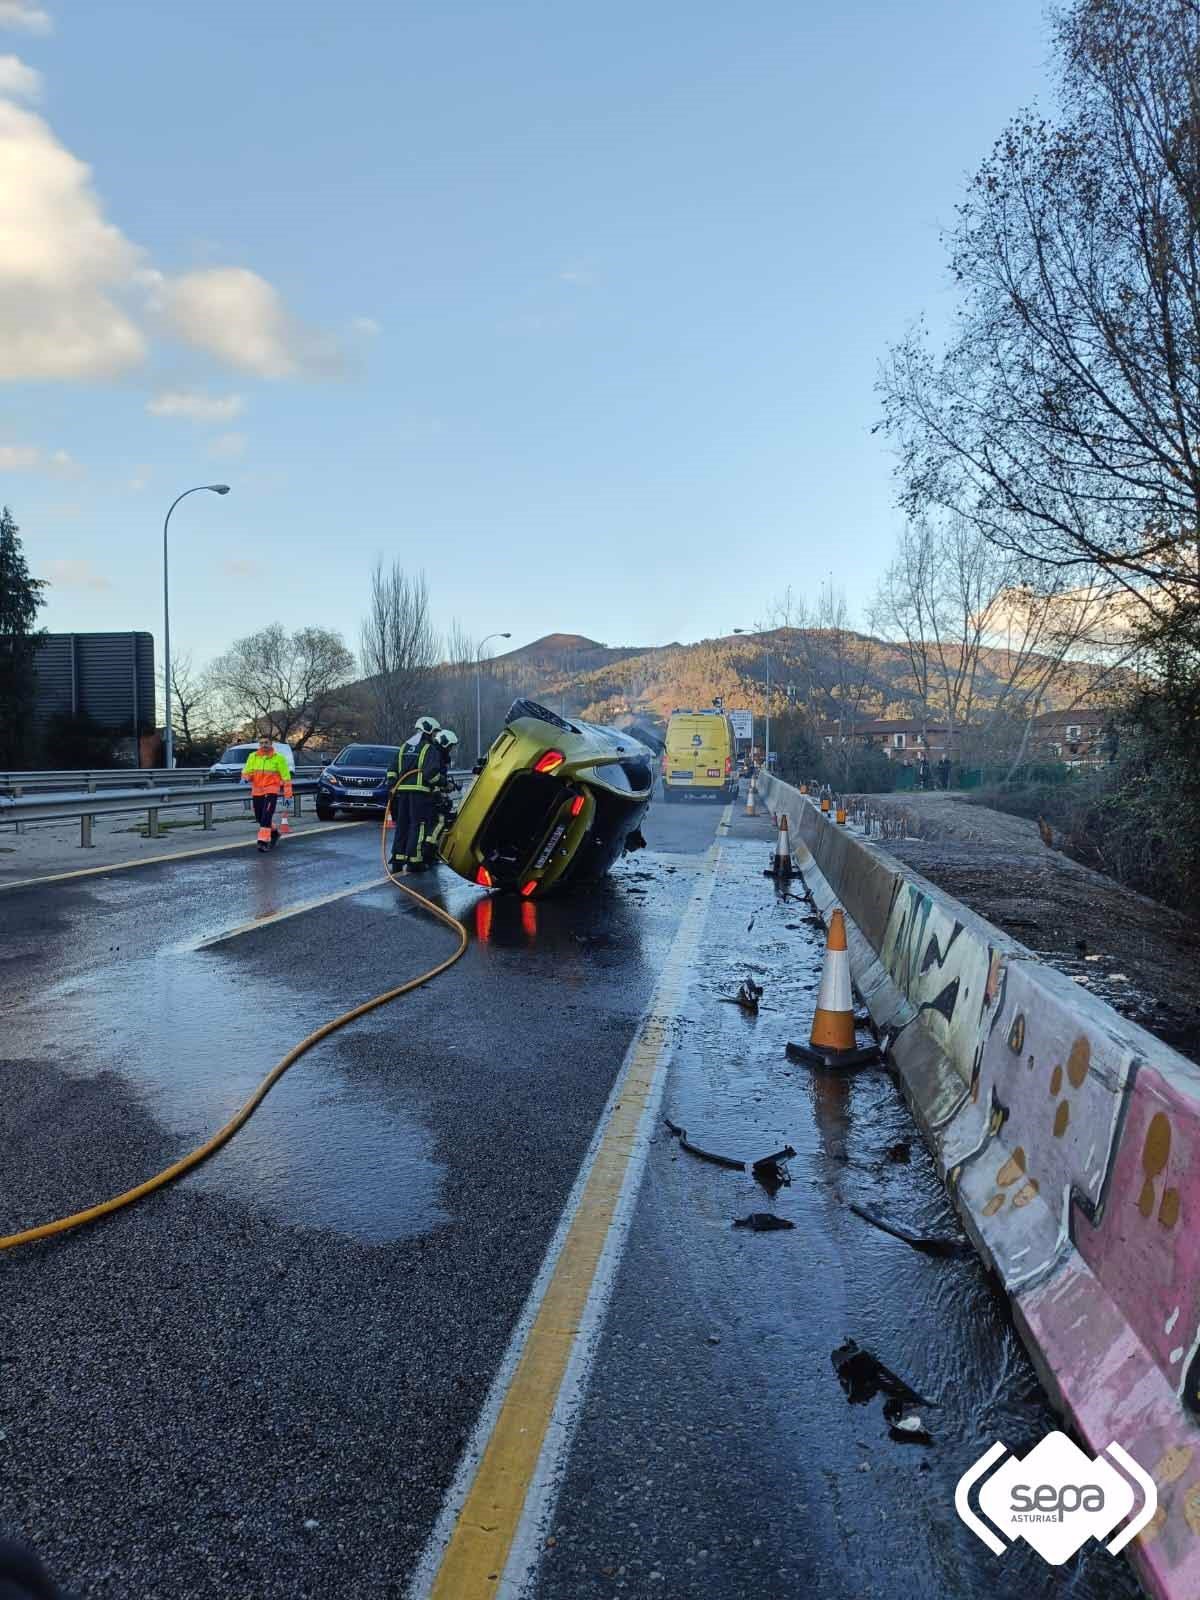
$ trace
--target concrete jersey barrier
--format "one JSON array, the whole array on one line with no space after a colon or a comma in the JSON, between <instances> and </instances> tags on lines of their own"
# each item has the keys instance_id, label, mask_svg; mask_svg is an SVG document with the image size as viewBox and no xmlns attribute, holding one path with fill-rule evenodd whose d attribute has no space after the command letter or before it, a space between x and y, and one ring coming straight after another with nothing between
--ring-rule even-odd
<instances>
[{"instance_id":1,"label":"concrete jersey barrier","mask_svg":"<svg viewBox=\"0 0 1200 1600\"><path fill-rule=\"evenodd\" d=\"M1009 1293L1018 1327L1050 1394L1095 1454L1115 1440L1150 1472L1160 1492L1156 1518L1128 1550L1149 1592L1163 1600L1193 1600L1200 1595L1200 1069L857 833L827 821L796 789L760 773L759 794L773 813L786 812L800 867L823 911L841 903L856 927L850 941L854 980L877 1022L895 1032L892 1053L908 1097L970 1236Z\"/></svg>"}]
</instances>

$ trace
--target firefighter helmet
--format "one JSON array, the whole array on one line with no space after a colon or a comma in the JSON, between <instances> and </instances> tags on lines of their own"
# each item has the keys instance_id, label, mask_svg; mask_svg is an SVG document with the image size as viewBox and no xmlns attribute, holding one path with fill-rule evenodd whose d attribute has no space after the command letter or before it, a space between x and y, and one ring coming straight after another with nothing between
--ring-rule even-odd
<instances>
[{"instance_id":1,"label":"firefighter helmet","mask_svg":"<svg viewBox=\"0 0 1200 1600\"><path fill-rule=\"evenodd\" d=\"M434 737L434 742L440 746L443 750L450 751L459 743L458 735L451 729L443 727Z\"/></svg>"},{"instance_id":2,"label":"firefighter helmet","mask_svg":"<svg viewBox=\"0 0 1200 1600\"><path fill-rule=\"evenodd\" d=\"M423 715L416 720L415 731L418 735L423 735L431 737L438 732L440 726L437 720L431 716Z\"/></svg>"}]
</instances>

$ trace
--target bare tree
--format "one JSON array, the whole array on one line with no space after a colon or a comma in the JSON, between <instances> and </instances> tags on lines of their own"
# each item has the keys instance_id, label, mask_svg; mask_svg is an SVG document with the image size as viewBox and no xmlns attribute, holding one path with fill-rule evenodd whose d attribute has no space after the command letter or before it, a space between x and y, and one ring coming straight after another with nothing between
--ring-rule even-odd
<instances>
[{"instance_id":1,"label":"bare tree","mask_svg":"<svg viewBox=\"0 0 1200 1600\"><path fill-rule=\"evenodd\" d=\"M367 681L364 688L373 712L373 737L398 744L410 734L415 718L425 709L422 702L430 687L430 675L438 660L439 642L430 618L428 588L424 573L408 574L396 560L387 569L379 558L372 567L369 611L361 626L360 655Z\"/></svg>"},{"instance_id":2,"label":"bare tree","mask_svg":"<svg viewBox=\"0 0 1200 1600\"><path fill-rule=\"evenodd\" d=\"M229 730L222 721L219 692L209 672L200 673L194 668L191 655L184 653L174 656L171 667L172 716L178 753L184 764L211 760L214 746L223 741ZM160 670L160 693L163 674Z\"/></svg>"},{"instance_id":3,"label":"bare tree","mask_svg":"<svg viewBox=\"0 0 1200 1600\"><path fill-rule=\"evenodd\" d=\"M312 625L290 634L277 622L237 642L211 665L209 676L232 723L251 726L254 732L290 743L295 751L303 750L307 744L344 731L345 708L343 690L354 670L354 658L337 632Z\"/></svg>"},{"instance_id":4,"label":"bare tree","mask_svg":"<svg viewBox=\"0 0 1200 1600\"><path fill-rule=\"evenodd\" d=\"M1025 562L1060 571L1075 588L1100 578L1129 592L1159 620L1200 599L1200 127L1200 9L1195 0L1075 0L1054 18L1063 110L1056 122L1025 112L1009 125L973 181L949 242L953 271L964 296L956 334L939 357L919 330L893 350L882 381L884 424L900 444L903 503L915 515L934 505L966 512L996 542Z\"/></svg>"}]
</instances>

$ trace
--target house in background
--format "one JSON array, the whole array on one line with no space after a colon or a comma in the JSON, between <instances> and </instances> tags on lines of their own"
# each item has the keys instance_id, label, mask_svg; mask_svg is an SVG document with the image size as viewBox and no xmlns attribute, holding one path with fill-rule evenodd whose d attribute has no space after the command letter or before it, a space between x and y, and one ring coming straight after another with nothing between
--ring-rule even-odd
<instances>
[{"instance_id":1,"label":"house in background","mask_svg":"<svg viewBox=\"0 0 1200 1600\"><path fill-rule=\"evenodd\" d=\"M860 748L878 748L890 760L901 765L919 766L923 759L934 765L947 756L954 760L954 753L947 725L910 719L877 719L857 722L843 736L839 723L824 723L819 730L822 743L831 748L845 743Z\"/></svg>"}]
</instances>

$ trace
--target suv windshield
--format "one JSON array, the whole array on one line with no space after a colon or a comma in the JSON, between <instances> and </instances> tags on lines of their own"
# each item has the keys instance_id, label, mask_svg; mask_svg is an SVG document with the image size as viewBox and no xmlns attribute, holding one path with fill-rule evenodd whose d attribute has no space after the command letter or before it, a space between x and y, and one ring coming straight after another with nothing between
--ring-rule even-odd
<instances>
[{"instance_id":1,"label":"suv windshield","mask_svg":"<svg viewBox=\"0 0 1200 1600\"><path fill-rule=\"evenodd\" d=\"M244 764L250 754L257 750L257 745L251 744L230 746L220 758L219 765Z\"/></svg>"},{"instance_id":2,"label":"suv windshield","mask_svg":"<svg viewBox=\"0 0 1200 1600\"><path fill-rule=\"evenodd\" d=\"M352 745L344 749L335 759L334 765L357 765L387 769L395 763L398 753L397 748L373 745Z\"/></svg>"}]
</instances>

